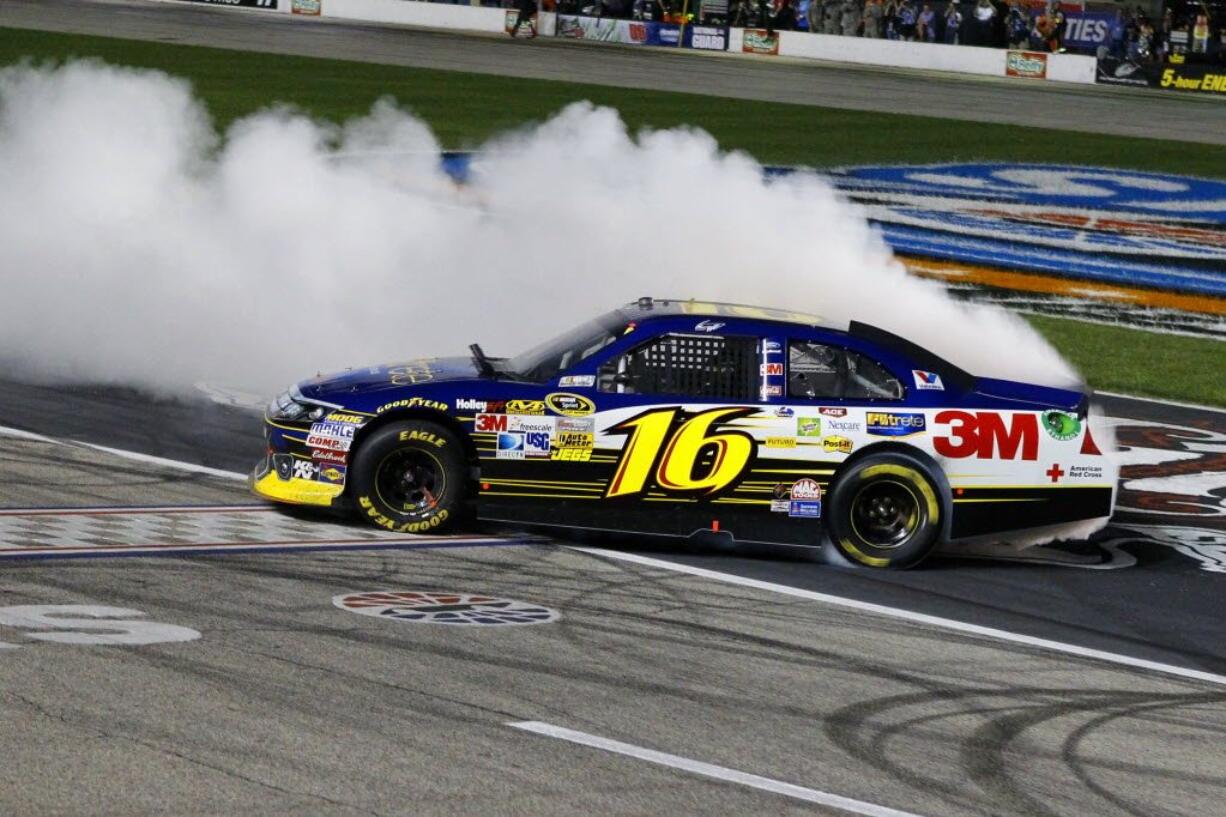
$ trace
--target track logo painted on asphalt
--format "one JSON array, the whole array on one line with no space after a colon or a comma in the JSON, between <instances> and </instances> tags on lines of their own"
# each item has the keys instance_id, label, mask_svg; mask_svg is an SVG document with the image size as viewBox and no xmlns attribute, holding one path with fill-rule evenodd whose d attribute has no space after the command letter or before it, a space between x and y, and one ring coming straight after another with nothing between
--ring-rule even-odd
<instances>
[{"instance_id":1,"label":"track logo painted on asphalt","mask_svg":"<svg viewBox=\"0 0 1226 817\"><path fill-rule=\"evenodd\" d=\"M372 591L340 595L333 597L334 605L344 610L373 617L418 623L472 626L496 626L540 624L555 621L561 617L557 610L531 603L476 594L416 591Z\"/></svg>"},{"instance_id":2,"label":"track logo painted on asphalt","mask_svg":"<svg viewBox=\"0 0 1226 817\"><path fill-rule=\"evenodd\" d=\"M1226 575L1226 431L1216 419L1205 417L1200 426L1122 419L1112 421L1119 450L1113 455L1121 467L1121 483L1117 498L1113 527L1133 537L1117 541L1138 545L1162 545L1198 562L1202 570Z\"/></svg>"}]
</instances>

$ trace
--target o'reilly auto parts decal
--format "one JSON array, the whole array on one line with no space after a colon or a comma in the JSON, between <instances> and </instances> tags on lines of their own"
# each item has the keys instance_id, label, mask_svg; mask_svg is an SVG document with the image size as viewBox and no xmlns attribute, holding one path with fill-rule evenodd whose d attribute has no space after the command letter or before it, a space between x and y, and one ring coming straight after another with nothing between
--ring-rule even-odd
<instances>
[{"instance_id":1,"label":"o'reilly auto parts decal","mask_svg":"<svg viewBox=\"0 0 1226 817\"><path fill-rule=\"evenodd\" d=\"M188 2L192 2L216 5L237 7L256 8L270 10L274 10L278 9L278 0L185 0Z\"/></svg>"}]
</instances>

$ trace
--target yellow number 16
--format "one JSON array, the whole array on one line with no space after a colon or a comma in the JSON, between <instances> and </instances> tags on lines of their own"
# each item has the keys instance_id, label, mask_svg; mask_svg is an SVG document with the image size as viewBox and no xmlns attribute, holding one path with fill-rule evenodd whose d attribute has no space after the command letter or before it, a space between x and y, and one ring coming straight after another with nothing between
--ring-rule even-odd
<instances>
[{"instance_id":1,"label":"yellow number 16","mask_svg":"<svg viewBox=\"0 0 1226 817\"><path fill-rule=\"evenodd\" d=\"M630 435L605 497L609 498L639 494L644 491L653 472L658 486L665 491L715 493L730 485L744 470L752 458L756 445L752 435L739 431L710 432L713 425L753 413L751 408L721 408L704 411L689 418L674 430L678 408L648 411L611 428L608 433ZM711 461L702 476L695 476L701 452L713 446Z\"/></svg>"}]
</instances>

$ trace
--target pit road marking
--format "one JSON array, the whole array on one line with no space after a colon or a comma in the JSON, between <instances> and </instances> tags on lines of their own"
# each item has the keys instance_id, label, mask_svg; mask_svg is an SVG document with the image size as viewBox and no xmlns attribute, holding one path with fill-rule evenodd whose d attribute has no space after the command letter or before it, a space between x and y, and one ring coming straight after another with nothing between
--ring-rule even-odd
<instances>
[{"instance_id":1,"label":"pit road marking","mask_svg":"<svg viewBox=\"0 0 1226 817\"><path fill-rule=\"evenodd\" d=\"M867 817L920 817L915 814L841 796L667 753L661 752L542 722L524 721L505 724L513 728L586 746L707 777L834 808L842 811Z\"/></svg>"}]
</instances>

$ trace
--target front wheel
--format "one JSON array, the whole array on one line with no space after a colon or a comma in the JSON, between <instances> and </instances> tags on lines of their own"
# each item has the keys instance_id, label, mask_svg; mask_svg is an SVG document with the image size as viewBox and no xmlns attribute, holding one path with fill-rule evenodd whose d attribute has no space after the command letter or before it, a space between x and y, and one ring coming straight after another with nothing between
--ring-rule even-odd
<instances>
[{"instance_id":1,"label":"front wheel","mask_svg":"<svg viewBox=\"0 0 1226 817\"><path fill-rule=\"evenodd\" d=\"M370 438L362 441L350 469L351 485L357 511L370 523L393 532L426 533L442 530L459 515L466 488L465 462L459 441L445 428L430 422L410 421L391 424L374 432Z\"/></svg>"},{"instance_id":2,"label":"front wheel","mask_svg":"<svg viewBox=\"0 0 1226 817\"><path fill-rule=\"evenodd\" d=\"M869 455L854 464L840 476L830 493L827 512L830 538L835 547L850 561L874 568L906 568L915 566L935 548L941 527L941 504L932 480L921 466L911 458L887 454Z\"/></svg>"}]
</instances>

